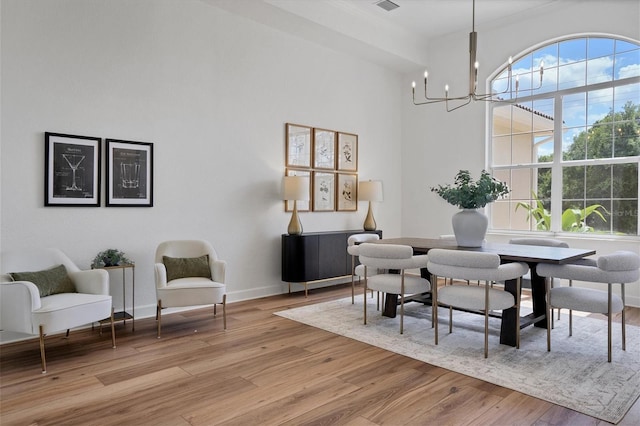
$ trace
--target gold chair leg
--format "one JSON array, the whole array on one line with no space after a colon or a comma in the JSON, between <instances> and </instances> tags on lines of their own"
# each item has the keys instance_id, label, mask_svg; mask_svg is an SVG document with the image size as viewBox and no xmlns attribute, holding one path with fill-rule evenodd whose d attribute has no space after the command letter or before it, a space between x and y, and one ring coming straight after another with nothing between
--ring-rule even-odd
<instances>
[{"instance_id":1,"label":"gold chair leg","mask_svg":"<svg viewBox=\"0 0 640 426\"><path fill-rule=\"evenodd\" d=\"M490 285L489 281L485 281L485 299L484 310L485 318L484 333L485 331L484 340L484 358L488 358L488 328L489 310L490 306L489 301L489 291Z\"/></svg>"},{"instance_id":2,"label":"gold chair leg","mask_svg":"<svg viewBox=\"0 0 640 426\"><path fill-rule=\"evenodd\" d=\"M158 300L156 313L157 325L157 338L159 339L161 336L161 313L162 305L161 300Z\"/></svg>"},{"instance_id":3,"label":"gold chair leg","mask_svg":"<svg viewBox=\"0 0 640 426\"><path fill-rule=\"evenodd\" d=\"M608 282L608 301L607 316L608 348L608 362L611 362L612 354L612 336L611 338L612 330L612 284Z\"/></svg>"},{"instance_id":4,"label":"gold chair leg","mask_svg":"<svg viewBox=\"0 0 640 426\"><path fill-rule=\"evenodd\" d=\"M223 325L225 331L227 328L226 308L226 300L227 296L225 293L223 296L222 309L223 307Z\"/></svg>"},{"instance_id":5,"label":"gold chair leg","mask_svg":"<svg viewBox=\"0 0 640 426\"><path fill-rule=\"evenodd\" d=\"M115 327L114 312L114 308L112 307L110 319L111 327L112 344L112 348L116 348L115 335Z\"/></svg>"},{"instance_id":6,"label":"gold chair leg","mask_svg":"<svg viewBox=\"0 0 640 426\"><path fill-rule=\"evenodd\" d=\"M363 310L364 316L364 323L366 326L367 322L367 302L366 298L367 290L367 267L365 266L364 286L363 287L363 302L364 312Z\"/></svg>"},{"instance_id":7,"label":"gold chair leg","mask_svg":"<svg viewBox=\"0 0 640 426\"><path fill-rule=\"evenodd\" d=\"M403 334L403 330L404 310L404 295L405 289L404 280L405 276L404 274L404 270L402 270L401 273L401 296L400 317L400 334Z\"/></svg>"},{"instance_id":8,"label":"gold chair leg","mask_svg":"<svg viewBox=\"0 0 640 426\"><path fill-rule=\"evenodd\" d=\"M432 290L432 326L434 329L434 344L438 346L438 314L437 291L437 276L432 274L431 276ZM446 286L446 279L445 284Z\"/></svg>"},{"instance_id":9,"label":"gold chair leg","mask_svg":"<svg viewBox=\"0 0 640 426\"><path fill-rule=\"evenodd\" d=\"M622 350L625 351L626 349L626 322L625 315L626 307L625 309L626 304L625 297L625 284L621 282L621 296L623 304L622 315Z\"/></svg>"},{"instance_id":10,"label":"gold chair leg","mask_svg":"<svg viewBox=\"0 0 640 426\"><path fill-rule=\"evenodd\" d=\"M552 326L552 322L553 308L550 302L550 289L549 278L545 278L546 296L546 309L547 335L547 349L550 353L551 345L551 337L550 335Z\"/></svg>"},{"instance_id":11,"label":"gold chair leg","mask_svg":"<svg viewBox=\"0 0 640 426\"><path fill-rule=\"evenodd\" d=\"M40 345L41 361L42 373L45 374L46 372L46 365L45 348L45 344L44 339L45 335L44 332L43 325L39 325L39 335Z\"/></svg>"}]
</instances>

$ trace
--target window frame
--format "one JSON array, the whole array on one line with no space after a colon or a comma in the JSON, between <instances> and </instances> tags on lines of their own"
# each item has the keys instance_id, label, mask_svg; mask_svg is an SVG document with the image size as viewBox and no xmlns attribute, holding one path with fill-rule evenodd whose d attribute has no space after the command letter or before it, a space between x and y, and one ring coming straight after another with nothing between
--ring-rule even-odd
<instances>
[{"instance_id":1,"label":"window frame","mask_svg":"<svg viewBox=\"0 0 640 426\"><path fill-rule=\"evenodd\" d=\"M491 103L486 110L486 138L485 147L486 157L485 168L493 173L508 171L512 177L512 170L547 168L551 168L551 231L542 231L535 229L520 230L512 228L513 222L509 221L509 228L494 228L492 219L490 222L491 231L497 232L532 233L539 235L544 233L586 236L580 233L562 231L563 179L563 170L567 167L624 164L638 164L638 198L640 199L640 155L634 156L599 158L576 160L563 160L563 122L562 99L570 94L587 93L599 90L620 87L633 84L640 84L640 76L616 79L614 75L611 81L599 82L590 84L586 79L584 85L562 89L556 80L556 90L552 91L535 92L527 96L518 96L517 102ZM504 105L517 105L548 98L553 100L554 119L553 126L553 159L549 162L537 162L538 158L531 158L531 163L514 163L513 159L509 164L494 164L494 108ZM640 41L616 35L602 34L577 34L549 40L530 47L515 57L513 61L515 63L523 58L534 55L538 51L573 39L588 38L615 40L640 45ZM637 234L617 235L610 229L605 233L588 233L587 237L620 238L638 238L640 234L640 215L637 215ZM489 92L494 82L505 76L506 62L485 81ZM491 220L494 213L493 206L489 206L489 213ZM511 132L505 135L512 136L518 133ZM590 57L586 51L584 61ZM535 128L530 133L535 136ZM608 200L615 201L612 195Z\"/></svg>"}]
</instances>

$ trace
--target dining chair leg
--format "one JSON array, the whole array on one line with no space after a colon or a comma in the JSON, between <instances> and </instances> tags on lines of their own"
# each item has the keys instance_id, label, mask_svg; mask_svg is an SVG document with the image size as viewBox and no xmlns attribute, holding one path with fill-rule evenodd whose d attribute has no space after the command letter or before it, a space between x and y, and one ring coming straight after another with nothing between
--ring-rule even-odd
<instances>
[{"instance_id":1,"label":"dining chair leg","mask_svg":"<svg viewBox=\"0 0 640 426\"><path fill-rule=\"evenodd\" d=\"M405 283L404 281L405 277L404 270L402 270L401 273L401 295L400 300L401 298L400 315L400 334L403 334L403 329L404 311Z\"/></svg>"},{"instance_id":2,"label":"dining chair leg","mask_svg":"<svg viewBox=\"0 0 640 426\"><path fill-rule=\"evenodd\" d=\"M367 292L367 267L365 266L364 286L363 287L363 303L364 323L366 326L367 322L367 302L366 298Z\"/></svg>"},{"instance_id":3,"label":"dining chair leg","mask_svg":"<svg viewBox=\"0 0 640 426\"><path fill-rule=\"evenodd\" d=\"M489 311L490 307L489 300L489 291L490 285L489 281L485 281L485 294L484 313L485 317L484 330L484 358L488 358L488 335Z\"/></svg>"},{"instance_id":4,"label":"dining chair leg","mask_svg":"<svg viewBox=\"0 0 640 426\"><path fill-rule=\"evenodd\" d=\"M611 337L612 331L612 283L608 283L608 307L607 307L608 337L607 344L608 342L608 362L611 362L612 352L612 335Z\"/></svg>"},{"instance_id":5,"label":"dining chair leg","mask_svg":"<svg viewBox=\"0 0 640 426\"><path fill-rule=\"evenodd\" d=\"M623 304L622 311L622 351L626 350L626 320L625 315L626 307L625 309L626 304L625 297L625 284L621 282L621 296Z\"/></svg>"},{"instance_id":6,"label":"dining chair leg","mask_svg":"<svg viewBox=\"0 0 640 426\"><path fill-rule=\"evenodd\" d=\"M549 280L552 278L545 278L546 298L546 305L545 312L547 328L547 349L549 353L551 349L551 338L550 334L551 334L552 325L553 317L552 319L553 312L553 308L551 304L550 295L550 287Z\"/></svg>"},{"instance_id":7,"label":"dining chair leg","mask_svg":"<svg viewBox=\"0 0 640 426\"><path fill-rule=\"evenodd\" d=\"M436 283L432 285L432 325L434 329L434 344L437 345L438 343L438 314L437 291L438 288L437 283L437 276L432 274L431 277L431 283Z\"/></svg>"},{"instance_id":8,"label":"dining chair leg","mask_svg":"<svg viewBox=\"0 0 640 426\"><path fill-rule=\"evenodd\" d=\"M521 277L517 277L516 295L515 299L516 303L516 348L519 349L520 347L520 312L521 290L522 281L521 283Z\"/></svg>"}]
</instances>

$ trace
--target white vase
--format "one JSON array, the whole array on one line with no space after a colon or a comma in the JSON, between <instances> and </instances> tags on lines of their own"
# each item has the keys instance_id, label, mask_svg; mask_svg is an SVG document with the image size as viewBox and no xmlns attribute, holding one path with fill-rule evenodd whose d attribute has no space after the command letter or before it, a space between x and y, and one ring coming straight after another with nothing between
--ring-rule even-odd
<instances>
[{"instance_id":1,"label":"white vase","mask_svg":"<svg viewBox=\"0 0 640 426\"><path fill-rule=\"evenodd\" d=\"M453 215L452 220L453 229L458 246L467 247L482 247L488 227L488 219L486 215L478 210L472 209L464 209Z\"/></svg>"}]
</instances>

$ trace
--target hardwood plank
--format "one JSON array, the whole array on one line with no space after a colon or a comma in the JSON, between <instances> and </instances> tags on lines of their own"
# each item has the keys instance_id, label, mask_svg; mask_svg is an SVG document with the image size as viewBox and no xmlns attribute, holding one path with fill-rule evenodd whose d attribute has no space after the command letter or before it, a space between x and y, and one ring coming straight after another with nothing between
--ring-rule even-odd
<instances>
[{"instance_id":1,"label":"hardwood plank","mask_svg":"<svg viewBox=\"0 0 640 426\"><path fill-rule=\"evenodd\" d=\"M83 330L72 332L69 339L56 335L47 337L48 374L41 374L37 339L0 346L0 425L52 424L114 425L263 424L339 424L368 426L387 424L495 424L541 425L606 424L591 417L497 386L274 315L279 310L350 296L350 284L310 290L308 299L301 292L230 304L227 308L228 330L222 328L221 313L214 320L211 308L163 315L163 338L156 339L156 321L152 318L136 320L136 332L121 324L116 326L118 348L111 349L109 332ZM619 425L637 425L640 417L640 401L636 403ZM628 308L627 315L628 324L640 325L640 309Z\"/></svg>"}]
</instances>

